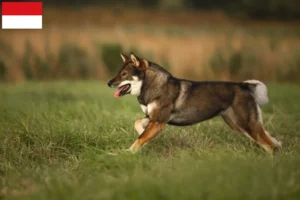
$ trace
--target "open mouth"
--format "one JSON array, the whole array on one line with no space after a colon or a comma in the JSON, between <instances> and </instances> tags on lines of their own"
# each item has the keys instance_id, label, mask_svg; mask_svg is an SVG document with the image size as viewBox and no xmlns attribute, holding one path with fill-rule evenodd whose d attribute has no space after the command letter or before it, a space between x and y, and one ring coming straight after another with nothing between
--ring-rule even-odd
<instances>
[{"instance_id":1,"label":"open mouth","mask_svg":"<svg viewBox=\"0 0 300 200\"><path fill-rule=\"evenodd\" d=\"M130 90L131 86L130 84L125 84L127 85L120 86L114 93L114 97L117 98L126 94L128 94L126 93Z\"/></svg>"}]
</instances>

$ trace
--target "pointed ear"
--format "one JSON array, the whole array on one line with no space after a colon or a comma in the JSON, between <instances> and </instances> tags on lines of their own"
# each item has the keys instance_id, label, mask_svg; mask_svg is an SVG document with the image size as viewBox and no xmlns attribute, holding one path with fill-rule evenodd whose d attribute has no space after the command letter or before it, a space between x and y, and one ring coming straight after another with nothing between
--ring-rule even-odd
<instances>
[{"instance_id":1,"label":"pointed ear","mask_svg":"<svg viewBox=\"0 0 300 200\"><path fill-rule=\"evenodd\" d=\"M140 67L140 60L137 56L132 53L131 53L130 57L132 61L136 67Z\"/></svg>"},{"instance_id":2,"label":"pointed ear","mask_svg":"<svg viewBox=\"0 0 300 200\"><path fill-rule=\"evenodd\" d=\"M148 68L149 64L148 60L144 59L141 59L132 53L131 54L130 56L133 63L134 63L135 67L139 68L143 70L146 70Z\"/></svg>"},{"instance_id":3,"label":"pointed ear","mask_svg":"<svg viewBox=\"0 0 300 200\"><path fill-rule=\"evenodd\" d=\"M149 67L149 63L148 60L144 59L142 59L141 66L139 67L143 70L145 70Z\"/></svg>"},{"instance_id":4,"label":"pointed ear","mask_svg":"<svg viewBox=\"0 0 300 200\"><path fill-rule=\"evenodd\" d=\"M122 57L123 62L128 62L126 61L130 60L130 57L124 54L120 53L121 59Z\"/></svg>"}]
</instances>

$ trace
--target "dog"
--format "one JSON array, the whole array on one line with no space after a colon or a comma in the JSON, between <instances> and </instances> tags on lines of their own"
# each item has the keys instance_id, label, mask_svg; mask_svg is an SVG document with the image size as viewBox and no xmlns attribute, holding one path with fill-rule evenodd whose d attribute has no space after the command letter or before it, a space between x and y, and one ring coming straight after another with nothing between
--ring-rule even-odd
<instances>
[{"instance_id":1,"label":"dog","mask_svg":"<svg viewBox=\"0 0 300 200\"><path fill-rule=\"evenodd\" d=\"M266 150L271 153L276 149L281 147L281 143L274 138L264 129L262 119L260 106L267 104L269 100L267 88L265 84L257 80L249 80L241 82L211 81L201 81L197 82L189 80L181 79L175 77L162 67L155 63L139 57L133 53L128 56L121 53L123 64L116 76L107 83L109 87L118 89L114 92L114 97L118 98L128 94L135 95L145 115L144 119L135 120L135 128L139 135L138 139L132 144L129 150L135 152L154 138L163 130L166 124L177 126L186 126L195 124L212 118L216 116L221 116L231 129L243 133Z\"/></svg>"}]
</instances>

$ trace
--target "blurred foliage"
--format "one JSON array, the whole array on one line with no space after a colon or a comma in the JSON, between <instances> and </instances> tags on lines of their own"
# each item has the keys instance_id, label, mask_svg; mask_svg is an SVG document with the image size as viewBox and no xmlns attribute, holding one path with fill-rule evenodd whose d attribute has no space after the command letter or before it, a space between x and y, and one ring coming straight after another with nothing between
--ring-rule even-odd
<instances>
[{"instance_id":1,"label":"blurred foliage","mask_svg":"<svg viewBox=\"0 0 300 200\"><path fill-rule=\"evenodd\" d=\"M76 78L87 79L90 75L90 71L93 75L92 70L93 72L93 66L89 59L89 56L87 52L76 44L70 43L66 43L62 45L61 45L58 56L58 59L56 71L58 71L58 73L60 77L72 78Z\"/></svg>"},{"instance_id":2,"label":"blurred foliage","mask_svg":"<svg viewBox=\"0 0 300 200\"><path fill-rule=\"evenodd\" d=\"M100 57L104 63L110 75L115 75L118 71L120 68L122 64L122 60L119 54L123 52L123 49L121 45L117 43L106 43L108 44L104 44L100 45L100 48L98 48L98 51L100 55Z\"/></svg>"},{"instance_id":3,"label":"blurred foliage","mask_svg":"<svg viewBox=\"0 0 300 200\"><path fill-rule=\"evenodd\" d=\"M239 13L238 12L247 14L249 18L258 19L282 19L286 20L291 19L299 19L300 17L300 5L298 0L287 0L283 1L279 0L267 0L263 1L257 0L245 0L241 1L235 1L238 3L231 3L231 5L227 9L235 13Z\"/></svg>"},{"instance_id":4,"label":"blurred foliage","mask_svg":"<svg viewBox=\"0 0 300 200\"><path fill-rule=\"evenodd\" d=\"M129 52L127 54L131 53L135 53L135 54L140 56L143 57L143 55L137 47L133 46L131 46L129 50L125 52L125 51L122 45L118 43L104 43L106 44L97 45L97 53L99 58L103 61L106 68L106 69L111 76L115 75L119 70L122 65L123 62L120 56L120 53L124 53ZM150 58L151 60L151 56L147 56L149 60Z\"/></svg>"},{"instance_id":5,"label":"blurred foliage","mask_svg":"<svg viewBox=\"0 0 300 200\"><path fill-rule=\"evenodd\" d=\"M0 82L1 82L5 81L6 77L6 69L4 61L0 60Z\"/></svg>"},{"instance_id":6,"label":"blurred foliage","mask_svg":"<svg viewBox=\"0 0 300 200\"><path fill-rule=\"evenodd\" d=\"M13 48L8 42L4 40L0 40L0 82L6 81L7 80L7 76L8 72L6 71L8 71L6 62L7 60L12 58L15 52L14 52Z\"/></svg>"},{"instance_id":7,"label":"blurred foliage","mask_svg":"<svg viewBox=\"0 0 300 200\"><path fill-rule=\"evenodd\" d=\"M290 67L284 67L286 68L279 67L277 71L277 78L279 81L283 81L288 80L291 82L299 82L300 70L300 48L299 48L290 56L294 59L288 60L290 61L286 64Z\"/></svg>"},{"instance_id":8,"label":"blurred foliage","mask_svg":"<svg viewBox=\"0 0 300 200\"><path fill-rule=\"evenodd\" d=\"M12 46L6 41L4 40L0 40L0 56L3 57L9 57L13 56L14 52L15 53Z\"/></svg>"},{"instance_id":9,"label":"blurred foliage","mask_svg":"<svg viewBox=\"0 0 300 200\"><path fill-rule=\"evenodd\" d=\"M215 52L210 59L210 64L211 68L215 74L216 73L217 73L224 70L224 68L226 65L227 61L223 54L221 50L217 49L219 50L216 50Z\"/></svg>"},{"instance_id":10,"label":"blurred foliage","mask_svg":"<svg viewBox=\"0 0 300 200\"><path fill-rule=\"evenodd\" d=\"M245 46L239 50L234 51L229 47L221 49L216 50L214 54L210 57L210 66L215 76L219 77L225 74L231 78L229 79L246 79L251 78L255 76L262 62L262 60L260 52L253 48ZM261 72L262 77L264 72Z\"/></svg>"},{"instance_id":11,"label":"blurred foliage","mask_svg":"<svg viewBox=\"0 0 300 200\"><path fill-rule=\"evenodd\" d=\"M21 59L21 64L23 68L24 74L26 79L32 79L33 77L33 70L32 68L34 64L34 60L35 54L31 44L29 41L26 41L25 44L24 54L22 60Z\"/></svg>"},{"instance_id":12,"label":"blurred foliage","mask_svg":"<svg viewBox=\"0 0 300 200\"><path fill-rule=\"evenodd\" d=\"M242 67L242 58L243 60L242 53L240 52L236 52L234 53L233 53L229 59L229 63L228 64L229 68L229 72L231 75L236 76L238 74Z\"/></svg>"},{"instance_id":13,"label":"blurred foliage","mask_svg":"<svg viewBox=\"0 0 300 200\"><path fill-rule=\"evenodd\" d=\"M211 51L206 52L203 55L199 54L201 58L193 60L189 53L200 47L196 45L192 47L186 46L181 43L175 44L171 40L157 46L144 48L136 43L138 46L130 46L117 42L108 43L103 41L96 41L96 46L89 48L89 43L80 47L78 40L66 42L64 40L55 48L49 46L50 41L46 38L43 43L38 43L40 48L34 48L37 47L34 40L24 39L25 42L20 46L23 51L15 51L13 43L0 39L0 81L16 81L24 79L31 80L78 79L90 79L99 78L103 80L114 75L119 70L122 65L121 52L127 54L132 52L141 57L157 63L178 77L196 80L205 79L212 79L241 80L254 78L269 81L280 81L299 82L300 68L300 54L299 43L295 43L299 36L293 36L288 40L277 34L267 31L263 35L257 34L255 37L247 35L239 35L239 39L233 35L228 36L225 43L219 43L215 44L215 36L207 39L204 49L210 47ZM209 36L216 32L214 30L205 30ZM168 45L172 46L170 48L162 48ZM169 53L173 47L176 51ZM181 48L178 52L178 44ZM221 34L219 29L217 34ZM199 42L200 46L204 42ZM256 40L260 37L260 41ZM235 41L239 45L234 44ZM209 39L212 43L208 42Z\"/></svg>"},{"instance_id":14,"label":"blurred foliage","mask_svg":"<svg viewBox=\"0 0 300 200\"><path fill-rule=\"evenodd\" d=\"M226 12L231 15L241 16L245 15L251 18L256 19L300 19L300 7L299 0L263 0L230 0L232 1L224 0L156 0L150 1L152 0L78 0L74 1L68 0L43 0L44 4L50 6L66 6L79 7L89 5L112 6L122 9L127 8L138 8L157 9L166 11L201 10L222 10Z\"/></svg>"}]
</instances>

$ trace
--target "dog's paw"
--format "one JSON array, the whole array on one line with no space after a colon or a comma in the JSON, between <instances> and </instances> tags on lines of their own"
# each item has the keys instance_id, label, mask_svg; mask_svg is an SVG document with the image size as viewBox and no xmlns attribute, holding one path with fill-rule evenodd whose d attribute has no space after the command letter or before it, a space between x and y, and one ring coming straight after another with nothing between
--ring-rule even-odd
<instances>
[{"instance_id":1,"label":"dog's paw","mask_svg":"<svg viewBox=\"0 0 300 200\"><path fill-rule=\"evenodd\" d=\"M136 154L139 150L139 148L129 147L131 148L127 149L127 151L133 154Z\"/></svg>"},{"instance_id":2,"label":"dog's paw","mask_svg":"<svg viewBox=\"0 0 300 200\"><path fill-rule=\"evenodd\" d=\"M128 149L123 149L119 150L121 152L119 153L126 154L130 154L132 152Z\"/></svg>"},{"instance_id":3,"label":"dog's paw","mask_svg":"<svg viewBox=\"0 0 300 200\"><path fill-rule=\"evenodd\" d=\"M135 153L140 149L140 145L138 140L136 140L131 146L129 149L129 150L131 153Z\"/></svg>"},{"instance_id":4,"label":"dog's paw","mask_svg":"<svg viewBox=\"0 0 300 200\"><path fill-rule=\"evenodd\" d=\"M137 152L137 150L134 150L136 149L129 147L131 148L127 149L127 153L128 152L133 154Z\"/></svg>"}]
</instances>

